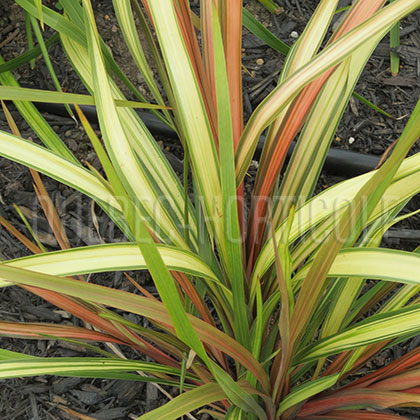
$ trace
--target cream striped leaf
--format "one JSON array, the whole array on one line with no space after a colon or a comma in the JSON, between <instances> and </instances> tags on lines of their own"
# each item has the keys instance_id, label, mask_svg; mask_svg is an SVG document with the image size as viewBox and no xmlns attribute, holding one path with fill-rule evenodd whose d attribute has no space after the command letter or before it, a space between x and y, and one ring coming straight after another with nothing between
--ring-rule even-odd
<instances>
[{"instance_id":1,"label":"cream striped leaf","mask_svg":"<svg viewBox=\"0 0 420 420\"><path fill-rule=\"evenodd\" d=\"M294 241L310 229L335 214L335 217L339 217L344 208L349 204L364 183L368 181L374 172L371 172L366 174L347 180L328 189L318 195L296 211L290 233L290 242ZM409 199L420 191L420 153L404 160L394 177L393 182L385 192L381 200L372 213L368 222L371 222L390 210ZM251 295L255 297L255 283L257 279L262 277L267 270L274 262L274 255L271 242L269 240L264 246L259 256L254 269L251 281ZM279 241L286 222L276 229L276 240ZM326 224L327 228L331 224Z\"/></svg>"},{"instance_id":2,"label":"cream striped leaf","mask_svg":"<svg viewBox=\"0 0 420 420\"><path fill-rule=\"evenodd\" d=\"M408 14L420 7L420 0L397 0L377 13L365 22L341 37L332 45L328 47L273 90L256 109L245 128L238 147L236 159L236 173L238 185L242 182L250 163L260 135L265 128L274 121L283 109L294 99L304 86L328 69L341 62L360 46L373 37L384 35L389 31L393 24Z\"/></svg>"},{"instance_id":3,"label":"cream striped leaf","mask_svg":"<svg viewBox=\"0 0 420 420\"><path fill-rule=\"evenodd\" d=\"M147 266L137 244L127 243L98 245L40 254L4 262L5 265L9 265L47 274L65 276L112 271L146 270ZM156 245L166 265L171 269L218 282L218 278L206 264L196 255L190 252L165 245ZM0 286L11 284L2 280Z\"/></svg>"},{"instance_id":4,"label":"cream striped leaf","mask_svg":"<svg viewBox=\"0 0 420 420\"><path fill-rule=\"evenodd\" d=\"M143 217L148 217L147 224L161 240L187 248L180 231L181 226L173 221L168 211L162 204L163 197L149 184L143 175L143 171L140 166L127 134L123 127L122 121L115 105L114 98L108 75L106 70L93 14L84 0L84 5L89 54L93 80L93 90L98 114L98 118L105 145L116 170L135 204L142 209Z\"/></svg>"},{"instance_id":5,"label":"cream striped leaf","mask_svg":"<svg viewBox=\"0 0 420 420\"><path fill-rule=\"evenodd\" d=\"M121 213L120 205L108 189L89 171L57 155L53 152L24 139L15 136L6 132L0 131L0 155L14 161L39 171L85 194L98 202L106 204Z\"/></svg>"},{"instance_id":6,"label":"cream striped leaf","mask_svg":"<svg viewBox=\"0 0 420 420\"><path fill-rule=\"evenodd\" d=\"M223 212L220 180L219 175L219 166L213 137L198 83L184 43L182 37L175 12L173 2L169 0L149 1L149 5L153 19L155 28L173 90L175 100L180 118L181 132L187 141L192 163L192 167L202 199L207 222L219 243L221 243Z\"/></svg>"},{"instance_id":7,"label":"cream striped leaf","mask_svg":"<svg viewBox=\"0 0 420 420\"><path fill-rule=\"evenodd\" d=\"M104 373L117 372L126 372L141 371L151 373L164 373L174 375L180 375L180 371L177 369L149 362L135 361L119 359L93 357L73 358L67 358L63 357L57 358L45 358L34 357L30 358L11 359L7 358L0 362L0 378L7 378L44 375L77 376L86 376L86 373L93 373L103 371ZM143 379L140 375L139 380Z\"/></svg>"},{"instance_id":8,"label":"cream striped leaf","mask_svg":"<svg viewBox=\"0 0 420 420\"><path fill-rule=\"evenodd\" d=\"M118 113L123 129L130 144L140 162L138 166L140 177L137 181L137 190L140 190L140 196L145 198L145 203L152 215L155 207L156 192L160 197L165 197L163 205L167 204L166 208L173 213L172 218L176 224L181 225L183 220L184 201L182 188L177 177L155 141L135 111L127 108L119 108ZM61 35L62 42L67 55L86 86L92 91L94 82L92 74L91 64L87 50L70 38ZM195 243L196 231L195 218L190 206L189 216L192 242ZM125 98L114 82L109 79L112 95L116 100Z\"/></svg>"},{"instance_id":9,"label":"cream striped leaf","mask_svg":"<svg viewBox=\"0 0 420 420\"><path fill-rule=\"evenodd\" d=\"M159 104L164 105L164 101L157 86L143 50L135 23L134 16L132 12L130 0L113 0L114 9L122 32L126 43L134 60L153 96Z\"/></svg>"},{"instance_id":10,"label":"cream striped leaf","mask_svg":"<svg viewBox=\"0 0 420 420\"><path fill-rule=\"evenodd\" d=\"M371 317L365 321L357 324L345 331L324 339L312 346L301 351L295 358L294 364L306 363L312 361L348 350L354 349L378 342L393 339L391 338L404 336L409 337L418 334L420 330L419 315L420 317L420 305L414 305L392 312Z\"/></svg>"},{"instance_id":11,"label":"cream striped leaf","mask_svg":"<svg viewBox=\"0 0 420 420\"><path fill-rule=\"evenodd\" d=\"M357 277L369 279L392 281L408 284L416 285L420 285L420 254L403 251L381 248L350 248L348 249L343 249L337 256L329 272L328 277L340 278ZM309 269L310 263L297 273L293 280L297 282L304 278Z\"/></svg>"}]
</instances>

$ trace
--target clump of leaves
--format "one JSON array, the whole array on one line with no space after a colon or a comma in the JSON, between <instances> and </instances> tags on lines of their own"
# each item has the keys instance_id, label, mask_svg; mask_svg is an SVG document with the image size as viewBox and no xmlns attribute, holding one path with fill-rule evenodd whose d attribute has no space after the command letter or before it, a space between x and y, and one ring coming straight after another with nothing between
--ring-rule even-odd
<instances>
[{"instance_id":1,"label":"clump of leaves","mask_svg":"<svg viewBox=\"0 0 420 420\"><path fill-rule=\"evenodd\" d=\"M174 419L202 407L215 418L237 419L399 419L383 409L400 406L419 406L420 347L397 360L356 380L354 374L377 352L419 333L419 253L379 248L385 230L405 216L398 216L408 200L420 191L420 154L405 158L420 133L420 104L415 108L391 155L379 169L336 185L313 197L313 191L334 133L359 76L375 46L400 19L420 7L420 0L396 0L385 6L385 0L355 0L324 47L320 49L339 1L321 0L304 32L289 51L276 88L262 101L246 123L243 119L241 65L242 1L201 1L200 16L193 15L187 0L114 0L114 7L125 41L156 103L152 112L177 132L185 152L183 185L133 108L147 103L118 67L98 33L90 1L59 0L63 13L41 5L39 0L15 0L29 15L57 31L66 54L92 96L22 90L8 70L0 73L0 98L11 99L45 145L41 147L16 135L0 131L0 154L75 188L94 200L120 228L130 241L41 253L32 256L8 261L0 265L1 287L23 287L83 320L94 329L59 325L0 322L0 332L7 336L33 338L61 337L66 339L108 343L114 354L98 349L102 358L45 359L1 350L0 378L45 374L107 378L123 378L179 387L180 395L140 419ZM96 104L103 144L79 110L79 116L102 164L105 176L79 162L31 104L30 100ZM73 276L99 272L139 270L148 269L158 292L157 298L133 281L141 295L98 285ZM262 131L268 129L248 210L244 206L243 183ZM146 317L155 327L150 330L130 322L112 311L112 307ZM160 84L156 82L136 31L143 31ZM126 101L113 78L119 77L142 103ZM124 346L129 346L155 361L124 360ZM285 154L295 136L298 142L290 161L285 166ZM192 174L193 198L188 195L188 168Z\"/></svg>"}]
</instances>

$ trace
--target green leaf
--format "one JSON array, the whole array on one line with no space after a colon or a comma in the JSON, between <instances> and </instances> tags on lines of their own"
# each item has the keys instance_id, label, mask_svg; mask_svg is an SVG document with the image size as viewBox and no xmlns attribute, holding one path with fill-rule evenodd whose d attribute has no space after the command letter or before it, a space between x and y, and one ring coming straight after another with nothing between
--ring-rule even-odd
<instances>
[{"instance_id":1,"label":"green leaf","mask_svg":"<svg viewBox=\"0 0 420 420\"><path fill-rule=\"evenodd\" d=\"M28 355L21 353L3 349L0 349L0 360L19 360L17 359L28 360L34 359L37 357L29 355Z\"/></svg>"},{"instance_id":2,"label":"green leaf","mask_svg":"<svg viewBox=\"0 0 420 420\"><path fill-rule=\"evenodd\" d=\"M394 48L399 46L400 44L400 22L398 21L392 28L390 32L390 48ZM391 51L390 54L391 68L391 72L393 76L397 76L399 72L399 68L400 62L399 55ZM390 0L390 2L394 1L396 0Z\"/></svg>"},{"instance_id":3,"label":"green leaf","mask_svg":"<svg viewBox=\"0 0 420 420\"><path fill-rule=\"evenodd\" d=\"M32 48L24 53L13 59L7 61L0 65L0 73L13 70L23 65L37 57L41 54L41 49L39 46ZM45 41L45 45L47 48L53 44L59 39L59 33L55 33Z\"/></svg>"},{"instance_id":4,"label":"green leaf","mask_svg":"<svg viewBox=\"0 0 420 420\"><path fill-rule=\"evenodd\" d=\"M319 394L329 388L336 384L336 383L339 378L339 374L336 374L324 377L308 382L306 382L293 389L281 402L277 412L278 417L288 409L313 396Z\"/></svg>"},{"instance_id":5,"label":"green leaf","mask_svg":"<svg viewBox=\"0 0 420 420\"><path fill-rule=\"evenodd\" d=\"M278 13L283 9L272 0L259 0L259 1L269 12L277 14Z\"/></svg>"},{"instance_id":6,"label":"green leaf","mask_svg":"<svg viewBox=\"0 0 420 420\"><path fill-rule=\"evenodd\" d=\"M69 149L40 114L32 103L25 101L14 101L14 104L20 113L37 135L44 144L50 149L61 156L71 161L76 164L80 165L78 161ZM10 87L19 87L18 83L10 71L6 71L0 74L0 84ZM0 65L4 64L4 59L0 56Z\"/></svg>"},{"instance_id":7,"label":"green leaf","mask_svg":"<svg viewBox=\"0 0 420 420\"><path fill-rule=\"evenodd\" d=\"M269 46L274 49L285 55L287 55L290 49L290 47L278 38L264 26L245 8L243 8L243 25L250 31Z\"/></svg>"},{"instance_id":8,"label":"green leaf","mask_svg":"<svg viewBox=\"0 0 420 420\"><path fill-rule=\"evenodd\" d=\"M39 15L40 19L40 23L43 30L44 30L44 25L42 11L42 0L35 0L36 5Z\"/></svg>"},{"instance_id":9,"label":"green leaf","mask_svg":"<svg viewBox=\"0 0 420 420\"><path fill-rule=\"evenodd\" d=\"M45 64L49 72L55 87L58 92L62 92L62 89L48 54L47 48L44 41L42 34L37 21L33 16L30 16L30 20L36 37L39 45L41 49ZM40 20L41 27L43 28L43 21L41 12L42 4L42 0L39 0L39 5L38 10L40 14L41 19ZM66 103L65 107L69 115L74 119L74 115L70 107Z\"/></svg>"},{"instance_id":10,"label":"green leaf","mask_svg":"<svg viewBox=\"0 0 420 420\"><path fill-rule=\"evenodd\" d=\"M393 118L393 116L383 110L371 102L367 99L355 92L353 92L352 95L361 102L374 110L389 118Z\"/></svg>"},{"instance_id":11,"label":"green leaf","mask_svg":"<svg viewBox=\"0 0 420 420\"><path fill-rule=\"evenodd\" d=\"M34 47L33 36L32 32L31 23L31 17L26 11L25 14L25 27L27 39L28 47L31 51ZM31 70L33 70L35 66L35 60L31 58L30 62L30 66Z\"/></svg>"},{"instance_id":12,"label":"green leaf","mask_svg":"<svg viewBox=\"0 0 420 420\"><path fill-rule=\"evenodd\" d=\"M201 407L226 398L226 395L218 384L210 383L184 393L176 397L164 405L145 414L137 418L137 420L175 420L184 415L192 411Z\"/></svg>"},{"instance_id":13,"label":"green leaf","mask_svg":"<svg viewBox=\"0 0 420 420\"><path fill-rule=\"evenodd\" d=\"M4 100L25 101L37 102L58 103L86 105L95 105L95 101L93 97L89 95L68 93L35 89L25 88L14 86L0 86L0 98ZM114 100L116 106L124 107L156 109L163 108L159 105L118 99Z\"/></svg>"},{"instance_id":14,"label":"green leaf","mask_svg":"<svg viewBox=\"0 0 420 420\"><path fill-rule=\"evenodd\" d=\"M76 25L71 22L65 17L54 11L42 5L41 12L33 2L39 0L16 0L17 5L18 4L31 15L41 20L41 15L42 13L43 22L57 31L61 34L64 34L73 38L81 45L85 45L85 38L83 33L81 29Z\"/></svg>"}]
</instances>

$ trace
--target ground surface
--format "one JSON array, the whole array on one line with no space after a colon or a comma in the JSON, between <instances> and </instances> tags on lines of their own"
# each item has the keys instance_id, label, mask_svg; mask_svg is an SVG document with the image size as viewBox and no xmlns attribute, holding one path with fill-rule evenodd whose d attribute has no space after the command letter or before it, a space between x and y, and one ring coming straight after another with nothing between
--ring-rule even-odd
<instances>
[{"instance_id":1,"label":"ground surface","mask_svg":"<svg viewBox=\"0 0 420 420\"><path fill-rule=\"evenodd\" d=\"M402 22L402 67L399 77L393 78L389 71L389 52L387 40L383 41L370 59L358 85L356 91L397 118L397 121L384 117L356 100L352 101L342 120L333 146L380 156L400 134L420 94L420 12ZM0 381L0 418L15 420L74 419L72 415L57 408L57 404L67 405L77 411L101 420L134 418L160 404L162 398L152 386L111 381L42 377ZM107 218L95 208L100 227L99 235L94 226L90 201L75 192L44 177L45 184L53 199L59 206L62 218L73 246L123 239ZM0 214L26 234L26 229L13 208L13 203L18 204L36 227L48 249L56 249L56 244L36 202L29 171L14 163L0 158ZM283 58L252 36L247 35L244 39L243 63L251 74L244 74L244 105L247 116L275 85ZM50 305L19 288L0 289L0 317L5 320L25 321L70 322L77 325L77 320L70 319ZM277 1L286 11L277 16L269 15L256 1L250 0L247 7L272 31L290 45L294 40L294 32L300 34L314 9L316 1ZM140 87L142 81L133 66L123 42L112 8L111 1L96 1L95 5L97 24L104 39L112 50L115 58L132 81ZM8 61L26 49L23 14L12 0L0 0L0 54ZM78 346L50 341L20 340L0 338L0 347L41 356L72 356L90 354ZM84 134L70 119L49 115L47 119L76 155L96 166L97 162ZM66 90L79 93L85 92L84 87L70 67L58 43L48 49L59 79ZM34 71L26 64L15 73L23 86L54 90L54 87L42 60L38 58ZM27 250L4 229L0 227L0 258L7 259L29 254ZM379 367L420 343L419 338L382 353L372 360L369 367ZM121 273L97 276L94 281L132 291L131 284L124 280ZM388 244L406 249L412 249L420 243L419 239L406 240L397 237L388 239ZM35 139L34 134L10 105L23 137ZM402 227L414 235L420 231L420 217L414 217ZM164 139L162 145L171 153L182 157L182 151L175 141ZM325 187L343 179L323 172L319 187ZM153 290L146 275L136 274L138 282ZM420 411L400 410L401 414L419 419ZM0 111L0 129L8 129L4 116ZM407 209L414 209L417 203L412 202ZM418 144L413 150L420 151Z\"/></svg>"}]
</instances>

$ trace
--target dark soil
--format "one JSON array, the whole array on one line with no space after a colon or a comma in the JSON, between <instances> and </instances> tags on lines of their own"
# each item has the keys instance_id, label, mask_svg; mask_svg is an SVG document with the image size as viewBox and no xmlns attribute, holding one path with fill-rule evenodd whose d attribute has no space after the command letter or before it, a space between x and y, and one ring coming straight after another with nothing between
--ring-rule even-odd
<instances>
[{"instance_id":1,"label":"dark soil","mask_svg":"<svg viewBox=\"0 0 420 420\"><path fill-rule=\"evenodd\" d=\"M353 99L345 113L333 143L335 147L381 156L401 133L420 95L420 11L402 21L401 71L398 77L392 77L389 70L389 43L385 38L372 56L355 90L397 119L389 119ZM0 381L0 418L15 420L73 419L78 418L60 408L60 404L96 419L125 419L136 418L143 413L161 404L165 399L153 386L109 380L91 380L72 378L38 377ZM30 234L12 206L18 204L38 233L45 246L50 250L58 248L34 194L31 177L28 170L12 162L0 158L0 214L26 235ZM123 236L100 210L95 208L100 228L98 232L95 228L90 200L69 188L43 177L48 190L58 207L72 246L123 240ZM244 38L243 63L249 72L244 74L244 107L247 116L274 87L284 58L248 33ZM60 322L78 325L79 321L58 310L39 298L17 287L0 288L0 315L2 320ZM300 34L316 6L317 1L279 0L285 11L277 16L271 15L256 1L248 0L247 6L269 29L290 45L294 42L296 33ZM111 1L94 2L98 27L105 41L110 47L116 60L131 80L147 94L125 46L112 9ZM23 14L12 0L0 0L0 53L6 61L26 51L26 39ZM0 341L0 348L41 356L79 356L92 355L84 348L64 342L9 339L2 337ZM82 129L69 118L45 115L54 129L80 159L98 167L98 162ZM83 94L86 90L64 56L60 44L56 43L48 51L63 89ZM414 216L389 234L385 244L413 250L420 242L420 216ZM43 60L39 58L33 71L27 64L14 72L22 86L55 90ZM4 229L0 227L0 259L8 259L30 254L25 247ZM419 343L419 338L382 353L370 362L370 368L383 366ZM131 284L123 278L122 273L94 276L98 283L133 291ZM23 137L37 140L34 134L11 104L10 109ZM176 141L163 139L161 145L168 151L182 158L182 150ZM319 184L324 188L344 178L323 173ZM143 286L153 290L147 275L140 273L131 273ZM420 418L420 411L400 409L400 413L416 419ZM8 130L4 115L0 111L0 129ZM407 211L419 208L414 199L407 207ZM420 151L418 143L411 152ZM51 31L47 29L44 36L52 35ZM126 353L130 358L140 356Z\"/></svg>"}]
</instances>

